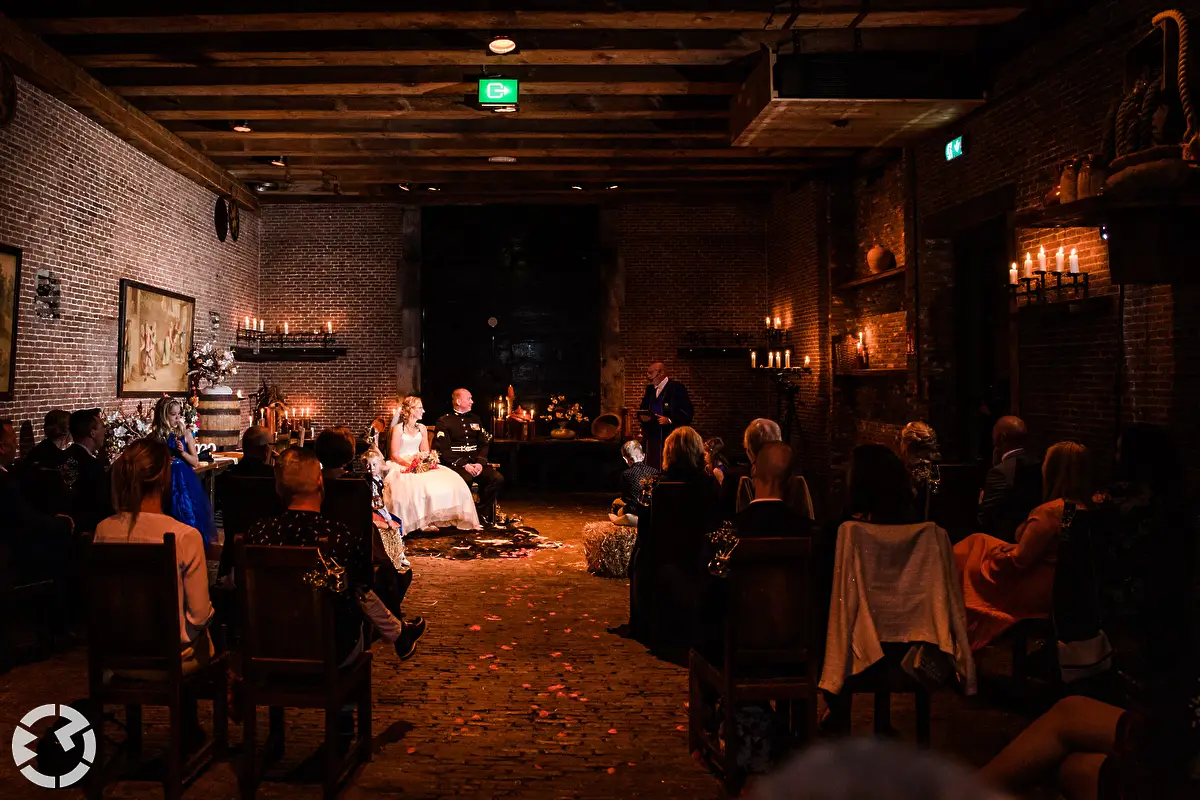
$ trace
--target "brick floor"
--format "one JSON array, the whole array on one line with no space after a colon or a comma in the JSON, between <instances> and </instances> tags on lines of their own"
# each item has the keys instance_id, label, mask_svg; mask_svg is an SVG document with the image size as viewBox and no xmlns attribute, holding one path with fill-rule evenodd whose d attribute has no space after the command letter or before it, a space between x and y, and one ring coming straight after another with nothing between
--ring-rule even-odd
<instances>
[{"instance_id":1,"label":"brick floor","mask_svg":"<svg viewBox=\"0 0 1200 800\"><path fill-rule=\"evenodd\" d=\"M406 610L425 616L431 626L415 659L402 664L387 647L376 647L374 674L375 756L343 793L343 797L466 798L722 798L717 782L690 758L686 743L686 670L653 658L639 645L606 632L627 617L628 582L587 575L579 535L583 522L597 518L605 503L596 498L563 496L538 503L513 503L508 509L565 546L527 558L456 561L431 558L413 559L416 576ZM0 739L5 751L16 720L36 704L67 701L86 695L86 652L78 650L0 676ZM943 693L934 699L934 746L970 762L980 763L997 750L1023 723L1017 716ZM261 786L259 797L318 798L319 786L301 783L303 763L321 740L319 713L290 711L288 753ZM199 777L187 796L229 799L237 795L233 766L220 763ZM10 759L0 755L0 797L45 796L17 774ZM161 798L158 784L130 779L108 788L107 798ZM163 745L162 717L148 710L147 753ZM898 698L893 720L904 736L912 736L911 704ZM869 698L859 700L855 730L869 731ZM233 743L240 742L240 729L232 730Z\"/></svg>"}]
</instances>

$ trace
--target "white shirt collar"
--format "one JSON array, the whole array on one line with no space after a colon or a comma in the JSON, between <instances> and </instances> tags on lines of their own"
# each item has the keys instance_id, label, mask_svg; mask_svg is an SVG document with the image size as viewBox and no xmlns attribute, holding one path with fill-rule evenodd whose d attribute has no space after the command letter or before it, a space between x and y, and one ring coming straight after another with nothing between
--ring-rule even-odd
<instances>
[{"instance_id":1,"label":"white shirt collar","mask_svg":"<svg viewBox=\"0 0 1200 800\"><path fill-rule=\"evenodd\" d=\"M1007 460L1011 456L1021 453L1026 449L1022 447L1018 447L1010 450L1004 453L1001 458L1001 461Z\"/></svg>"},{"instance_id":2,"label":"white shirt collar","mask_svg":"<svg viewBox=\"0 0 1200 800\"><path fill-rule=\"evenodd\" d=\"M90 442L79 441L75 442L82 448L87 451L89 455L95 456L95 448L92 444L91 446Z\"/></svg>"},{"instance_id":3,"label":"white shirt collar","mask_svg":"<svg viewBox=\"0 0 1200 800\"><path fill-rule=\"evenodd\" d=\"M664 377L655 387L656 396L660 396L662 392L669 379L668 377Z\"/></svg>"}]
</instances>

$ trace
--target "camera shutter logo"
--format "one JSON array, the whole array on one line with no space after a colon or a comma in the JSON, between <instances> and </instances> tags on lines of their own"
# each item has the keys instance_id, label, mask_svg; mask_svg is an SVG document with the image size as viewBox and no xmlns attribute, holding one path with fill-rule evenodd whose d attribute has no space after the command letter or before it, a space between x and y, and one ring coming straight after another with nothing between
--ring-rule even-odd
<instances>
[{"instance_id":1,"label":"camera shutter logo","mask_svg":"<svg viewBox=\"0 0 1200 800\"><path fill-rule=\"evenodd\" d=\"M34 784L44 788L64 788L74 785L89 771L95 760L97 751L97 737L86 716L72 706L67 705L45 704L30 711L21 719L13 734L12 743L12 752L15 763L24 777ZM39 771L33 762L38 755L32 747L38 740L38 736L29 729L42 720L51 717L62 718L68 723L54 733L64 752L70 753L79 743L77 736L82 740L83 748L79 763L64 775L47 775Z\"/></svg>"}]
</instances>

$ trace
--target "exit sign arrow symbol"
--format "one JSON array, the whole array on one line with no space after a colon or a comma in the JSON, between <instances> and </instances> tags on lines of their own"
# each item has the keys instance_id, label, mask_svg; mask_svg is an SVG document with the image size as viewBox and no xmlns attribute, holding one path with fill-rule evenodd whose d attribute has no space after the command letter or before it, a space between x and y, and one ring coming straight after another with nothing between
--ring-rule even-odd
<instances>
[{"instance_id":1,"label":"exit sign arrow symbol","mask_svg":"<svg viewBox=\"0 0 1200 800\"><path fill-rule=\"evenodd\" d=\"M486 95L489 100L502 100L511 92L504 84L498 83L492 83L487 85L486 90Z\"/></svg>"}]
</instances>

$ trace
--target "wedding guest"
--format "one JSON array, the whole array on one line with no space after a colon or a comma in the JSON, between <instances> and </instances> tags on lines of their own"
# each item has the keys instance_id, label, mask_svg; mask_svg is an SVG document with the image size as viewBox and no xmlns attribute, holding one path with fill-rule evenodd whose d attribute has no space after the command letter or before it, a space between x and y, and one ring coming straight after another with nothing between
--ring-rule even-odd
<instances>
[{"instance_id":1,"label":"wedding guest","mask_svg":"<svg viewBox=\"0 0 1200 800\"><path fill-rule=\"evenodd\" d=\"M882 525L906 525L918 521L909 489L909 478L902 462L890 448L880 444L865 444L854 449L848 474L847 499L844 520L855 520Z\"/></svg>"},{"instance_id":2,"label":"wedding guest","mask_svg":"<svg viewBox=\"0 0 1200 800\"><path fill-rule=\"evenodd\" d=\"M73 442L64 453L64 459L61 469L65 485L71 497L71 514L77 532L88 534L93 533L98 522L113 514L109 476L100 458L104 450L106 438L106 428L99 408L72 411L69 420L69 429Z\"/></svg>"},{"instance_id":3,"label":"wedding guest","mask_svg":"<svg viewBox=\"0 0 1200 800\"><path fill-rule=\"evenodd\" d=\"M1041 461L1026 451L1028 435L1025 423L1017 416L1005 416L998 420L993 429L993 467L989 470L981 496L977 522L978 530L1005 541L1014 542L1016 529L1025 521L1031 511L1039 505L1041 497Z\"/></svg>"},{"instance_id":4,"label":"wedding guest","mask_svg":"<svg viewBox=\"0 0 1200 800\"><path fill-rule=\"evenodd\" d=\"M954 546L959 572L963 575L969 639L973 650L981 649L1014 624L1023 619L1048 617L1051 611L1058 537L1066 504L1070 503L1081 509L1089 508L1092 501L1090 455L1083 445L1071 442L1061 442L1051 447L1042 466L1044 502L1035 508L1015 533L1016 544L1010 543L984 533L973 534Z\"/></svg>"},{"instance_id":5,"label":"wedding guest","mask_svg":"<svg viewBox=\"0 0 1200 800\"><path fill-rule=\"evenodd\" d=\"M724 451L724 441L719 437L714 437L704 441L705 463L706 472L715 480L718 486L722 486L729 473L730 465Z\"/></svg>"},{"instance_id":6,"label":"wedding guest","mask_svg":"<svg viewBox=\"0 0 1200 800\"><path fill-rule=\"evenodd\" d=\"M206 544L216 544L216 527L208 494L194 471L200 464L195 440L182 419L183 400L163 395L155 405L152 435L165 443L172 454L170 493L164 498L166 511L176 519L199 530L204 537Z\"/></svg>"},{"instance_id":7,"label":"wedding guest","mask_svg":"<svg viewBox=\"0 0 1200 800\"><path fill-rule=\"evenodd\" d=\"M270 463L269 433L265 427L254 425L247 428L242 436L241 443L243 456L236 465L227 469L222 473L222 477L229 475L244 477L274 477L274 470Z\"/></svg>"},{"instance_id":8,"label":"wedding guest","mask_svg":"<svg viewBox=\"0 0 1200 800\"><path fill-rule=\"evenodd\" d=\"M156 437L147 437L130 443L112 466L113 504L118 513L101 521L96 527L95 542L100 543L161 543L166 533L174 534L178 569L176 586L179 603L180 656L184 675L191 674L209 663L215 651L208 630L214 614L208 588L208 576L203 537L198 530L163 513L164 501L172 480L172 455L165 443ZM193 750L205 735L199 723L195 697L185 697L182 709L185 750Z\"/></svg>"},{"instance_id":9,"label":"wedding guest","mask_svg":"<svg viewBox=\"0 0 1200 800\"><path fill-rule=\"evenodd\" d=\"M323 476L326 481L350 476L348 466L355 456L353 436L349 438L336 428L330 428L320 432L314 442L314 449L323 469Z\"/></svg>"},{"instance_id":10,"label":"wedding guest","mask_svg":"<svg viewBox=\"0 0 1200 800\"><path fill-rule=\"evenodd\" d=\"M686 388L683 384L668 377L665 364L659 360L649 364L647 372L648 384L640 408L639 418L642 424L642 431L646 441L647 463L654 468L662 468L665 443L670 434L681 426L690 425L695 413Z\"/></svg>"},{"instance_id":11,"label":"wedding guest","mask_svg":"<svg viewBox=\"0 0 1200 800\"><path fill-rule=\"evenodd\" d=\"M751 422L744 433L743 444L751 466L750 471L738 478L734 507L736 512L744 511L755 498L754 483L750 475L759 452L767 443L782 441L780 426L771 419L759 418ZM796 510L811 518L815 517L814 509L807 483L802 476L792 472L784 487L782 499Z\"/></svg>"},{"instance_id":12,"label":"wedding guest","mask_svg":"<svg viewBox=\"0 0 1200 800\"><path fill-rule=\"evenodd\" d=\"M631 439L622 444L621 453L627 467L621 474L620 479L622 489L621 496L614 502L609 515L610 522L618 525L637 526L638 516L644 512L645 488L644 481L659 474L659 470L647 465L641 444L636 439Z\"/></svg>"},{"instance_id":13,"label":"wedding guest","mask_svg":"<svg viewBox=\"0 0 1200 800\"><path fill-rule=\"evenodd\" d=\"M692 483L711 483L705 471L705 458L703 441L698 433L690 426L682 426L673 430L662 447L662 480Z\"/></svg>"},{"instance_id":14,"label":"wedding guest","mask_svg":"<svg viewBox=\"0 0 1200 800\"><path fill-rule=\"evenodd\" d=\"M31 506L11 471L17 455L17 434L11 419L0 419L0 506L4 511L0 516L0 540L12 547L14 560L24 573L27 569L36 574L56 573L55 563L62 554L64 546L73 530L73 521L68 515L45 515Z\"/></svg>"},{"instance_id":15,"label":"wedding guest","mask_svg":"<svg viewBox=\"0 0 1200 800\"><path fill-rule=\"evenodd\" d=\"M55 469L61 466L66 457L65 452L71 443L69 429L70 413L61 409L53 409L44 416L44 428L45 438L34 447L23 460L22 466L28 468Z\"/></svg>"},{"instance_id":16,"label":"wedding guest","mask_svg":"<svg viewBox=\"0 0 1200 800\"><path fill-rule=\"evenodd\" d=\"M900 456L909 474L913 494L916 501L917 509L923 519L931 519L931 506L933 502L934 476L940 456L937 434L931 426L921 420L907 423L901 432L900 445Z\"/></svg>"},{"instance_id":17,"label":"wedding guest","mask_svg":"<svg viewBox=\"0 0 1200 800\"><path fill-rule=\"evenodd\" d=\"M790 477L793 452L791 447L781 442L768 442L760 448L753 469L753 478L755 498L746 508L734 517L733 522L740 537L808 536L813 534L813 520L787 504L783 499L786 485Z\"/></svg>"}]
</instances>

